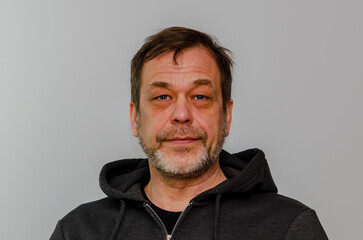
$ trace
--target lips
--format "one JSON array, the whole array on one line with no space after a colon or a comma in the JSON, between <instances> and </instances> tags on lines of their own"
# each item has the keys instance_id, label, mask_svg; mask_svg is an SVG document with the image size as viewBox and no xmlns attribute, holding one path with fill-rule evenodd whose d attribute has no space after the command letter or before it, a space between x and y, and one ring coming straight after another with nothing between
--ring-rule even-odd
<instances>
[{"instance_id":1,"label":"lips","mask_svg":"<svg viewBox=\"0 0 363 240\"><path fill-rule=\"evenodd\" d=\"M174 137L170 139L164 140L166 142L176 144L187 144L195 142L199 140L199 138L191 137L185 136L187 137Z\"/></svg>"}]
</instances>

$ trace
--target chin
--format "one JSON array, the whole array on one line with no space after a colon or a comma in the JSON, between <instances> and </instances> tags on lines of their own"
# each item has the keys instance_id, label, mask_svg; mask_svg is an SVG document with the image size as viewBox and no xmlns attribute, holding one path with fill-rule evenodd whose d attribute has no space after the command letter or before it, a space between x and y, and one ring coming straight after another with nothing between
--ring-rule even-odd
<instances>
[{"instance_id":1,"label":"chin","mask_svg":"<svg viewBox=\"0 0 363 240\"><path fill-rule=\"evenodd\" d=\"M191 150L193 149L178 148L177 149L173 149L171 153L160 150L160 149L156 151L151 161L154 166L164 177L177 179L196 178L202 175L212 166L216 159L211 159L208 155L206 148L202 148L195 151Z\"/></svg>"}]
</instances>

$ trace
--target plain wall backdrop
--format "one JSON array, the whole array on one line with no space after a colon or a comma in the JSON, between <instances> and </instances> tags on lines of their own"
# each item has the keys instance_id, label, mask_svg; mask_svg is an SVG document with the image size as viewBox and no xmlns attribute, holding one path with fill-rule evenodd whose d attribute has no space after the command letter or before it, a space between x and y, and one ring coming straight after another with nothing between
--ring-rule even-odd
<instances>
[{"instance_id":1,"label":"plain wall backdrop","mask_svg":"<svg viewBox=\"0 0 363 240\"><path fill-rule=\"evenodd\" d=\"M363 2L359 0L264 0L208 1L186 0L123 1L69 0L50 1L46 0L21 1L17 0L0 1L0 185L1 189L0 220L0 239L48 239L58 220L81 203L95 200L105 196L98 187L98 174L103 164L118 159L144 156L130 129L129 116L129 62L147 36L169 26L186 26L215 35L223 45L233 51L235 63L233 90L234 108L231 132L225 145L226 150L233 152L255 147L264 150L280 193L294 198L315 209L330 239L357 239L361 238L363 192L362 161L360 151L363 147Z\"/></svg>"}]
</instances>

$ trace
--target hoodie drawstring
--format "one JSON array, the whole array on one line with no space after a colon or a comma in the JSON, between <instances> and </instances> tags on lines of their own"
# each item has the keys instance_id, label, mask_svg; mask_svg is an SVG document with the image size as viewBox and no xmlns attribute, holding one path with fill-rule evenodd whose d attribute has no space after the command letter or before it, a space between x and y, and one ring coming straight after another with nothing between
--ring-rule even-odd
<instances>
[{"instance_id":1,"label":"hoodie drawstring","mask_svg":"<svg viewBox=\"0 0 363 240\"><path fill-rule=\"evenodd\" d=\"M125 203L122 199L120 202L120 209L119 214L117 218L117 221L115 225L110 238L109 239L109 240L113 240L115 238L116 234L118 231L121 221L125 208Z\"/></svg>"},{"instance_id":2,"label":"hoodie drawstring","mask_svg":"<svg viewBox=\"0 0 363 240\"><path fill-rule=\"evenodd\" d=\"M219 239L219 224L220 218L219 220L220 216L220 203L222 194L218 194L216 198L215 205L215 214L214 231L214 239L217 240Z\"/></svg>"}]
</instances>

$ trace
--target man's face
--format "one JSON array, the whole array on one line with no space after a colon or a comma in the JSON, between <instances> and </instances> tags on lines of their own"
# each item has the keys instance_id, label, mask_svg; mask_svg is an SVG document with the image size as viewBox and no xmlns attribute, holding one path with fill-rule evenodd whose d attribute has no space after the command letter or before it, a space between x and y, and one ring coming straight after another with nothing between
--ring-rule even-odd
<instances>
[{"instance_id":1,"label":"man's face","mask_svg":"<svg viewBox=\"0 0 363 240\"><path fill-rule=\"evenodd\" d=\"M184 50L177 60L178 64L173 63L173 52L164 53L144 64L141 76L140 99L140 108L138 114L133 103L130 104L130 111L131 123L134 135L139 138L142 146L152 164L160 173L169 177L184 178L197 177L204 173L217 159L224 141L224 137L228 135L231 121L232 101L227 105L225 115L223 111L222 95L219 69L213 56L204 47L194 47Z\"/></svg>"}]
</instances>

